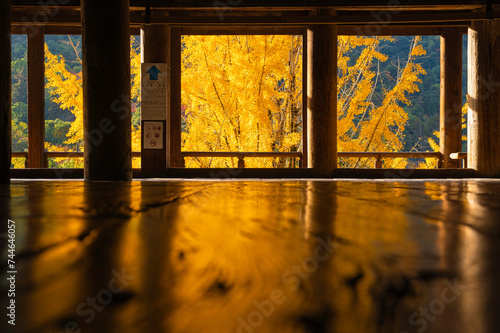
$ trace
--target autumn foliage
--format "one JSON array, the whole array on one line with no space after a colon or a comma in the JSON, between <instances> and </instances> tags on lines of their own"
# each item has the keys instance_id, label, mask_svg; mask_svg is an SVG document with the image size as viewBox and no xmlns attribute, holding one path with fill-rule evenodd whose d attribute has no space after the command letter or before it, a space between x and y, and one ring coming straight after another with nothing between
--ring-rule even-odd
<instances>
[{"instance_id":1,"label":"autumn foliage","mask_svg":"<svg viewBox=\"0 0 500 333\"><path fill-rule=\"evenodd\" d=\"M71 112L75 117L70 129L66 135L67 139L66 144L72 144L77 148L72 148L66 145L60 146L52 145L46 142L44 147L49 151L83 151L83 103L82 72L76 73L71 72L67 69L64 57L51 54L46 44L45 49L45 63L46 87L52 96L55 102L59 104L60 108ZM133 101L138 100L140 92L140 54L139 47L136 41L132 38L131 43L131 96ZM140 151L141 146L140 139L140 128L137 124L133 124L132 131L132 151ZM60 163L64 163L64 167L83 167L83 162L81 158L77 160L63 158L59 158L55 160ZM74 47L77 58L80 62L78 45L74 45L70 37L70 42ZM140 159L134 159L133 167L140 168Z\"/></svg>"},{"instance_id":2,"label":"autumn foliage","mask_svg":"<svg viewBox=\"0 0 500 333\"><path fill-rule=\"evenodd\" d=\"M184 45L182 75L182 101L186 108L184 120L186 127L182 137L184 151L235 151L250 152L297 151L301 149L302 88L302 42L300 36L183 36ZM235 167L236 160L220 158L198 158L186 162L188 167ZM251 158L245 161L248 167L269 167L286 166L284 161L267 158Z\"/></svg>"},{"instance_id":3,"label":"autumn foliage","mask_svg":"<svg viewBox=\"0 0 500 333\"><path fill-rule=\"evenodd\" d=\"M185 107L185 130L183 134L183 151L211 151L276 152L300 151L303 143L301 139L303 110L302 99L302 36L183 36L182 100ZM410 104L409 95L418 90L419 76L425 74L424 70L415 60L426 52L419 43L420 37L414 37L409 53L408 59L396 72L396 77L390 80L378 70L377 64L388 59L379 49L381 39L391 40L391 37L370 37L340 36L338 44L338 151L401 151L403 146L404 128L408 117L402 106ZM186 164L191 167L235 167L235 160L219 158L194 158ZM249 167L282 167L290 163L279 159L263 159L251 158L246 162ZM340 159L340 167L370 167L372 163L368 158L358 159ZM406 160L385 160L385 167L405 167Z\"/></svg>"},{"instance_id":4,"label":"autumn foliage","mask_svg":"<svg viewBox=\"0 0 500 333\"><path fill-rule=\"evenodd\" d=\"M280 35L256 35L234 36L223 35L219 36L182 36L182 151L193 151L286 152L302 150L303 88L302 61L303 51L302 36ZM420 76L426 73L416 60L426 52L419 43L419 37L415 37L408 52L408 57L391 75L379 72L379 64L388 60L380 48L380 41L391 37L338 36L338 151L399 151L403 149L404 132L407 116L403 106L410 104L409 96L419 88ZM83 151L83 120L82 79L81 74L68 71L63 57L53 54L45 48L47 88L61 108L69 111L76 116L67 135L66 147L46 144L46 149L57 151ZM132 41L131 53L133 106L139 110L140 56L137 43ZM234 167L238 164L234 158L192 158L186 160L186 167ZM278 158L250 158L245 160L246 167L289 167L296 164L297 160ZM371 167L373 163L371 159L339 158L339 167ZM137 120L132 130L133 151L140 151L140 128ZM384 167L404 168L407 162L401 159L384 160ZM64 166L81 167L81 162L72 164L64 158ZM140 161L136 160L133 167L140 167Z\"/></svg>"}]
</instances>

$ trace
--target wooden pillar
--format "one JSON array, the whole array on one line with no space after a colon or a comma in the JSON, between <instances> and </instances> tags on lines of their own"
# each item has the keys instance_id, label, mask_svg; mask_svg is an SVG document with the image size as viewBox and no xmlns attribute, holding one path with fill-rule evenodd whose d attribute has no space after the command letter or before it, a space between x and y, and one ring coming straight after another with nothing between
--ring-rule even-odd
<instances>
[{"instance_id":1,"label":"wooden pillar","mask_svg":"<svg viewBox=\"0 0 500 333\"><path fill-rule=\"evenodd\" d=\"M11 5L10 0L5 0L0 2L0 184L8 184L10 180L11 150L11 62L11 44L10 33L11 29L10 22L10 9Z\"/></svg>"},{"instance_id":2,"label":"wooden pillar","mask_svg":"<svg viewBox=\"0 0 500 333\"><path fill-rule=\"evenodd\" d=\"M166 63L170 68L170 28L166 25L148 25L141 26L141 63ZM165 175L167 164L167 148L169 143L167 126L168 122L166 122L168 110L163 119L157 119L163 122L162 131L163 129L163 142L162 149L144 149L144 145L141 145L141 164L142 176L147 177L161 177ZM167 84L167 109L169 106L169 84ZM144 133L144 121L141 117L141 123L142 133Z\"/></svg>"},{"instance_id":3,"label":"wooden pillar","mask_svg":"<svg viewBox=\"0 0 500 333\"><path fill-rule=\"evenodd\" d=\"M460 29L448 28L443 28L441 38L441 52L440 63L441 67L440 80L440 150L443 155L443 168L458 168L460 161L450 159L450 154L461 152L462 140L462 126L461 122L462 98L462 33Z\"/></svg>"},{"instance_id":4,"label":"wooden pillar","mask_svg":"<svg viewBox=\"0 0 500 333\"><path fill-rule=\"evenodd\" d=\"M333 170L337 167L337 53L337 25L313 25L308 28L307 53L308 66L307 71L307 87L308 103L307 107L308 145L308 167L313 168L315 176L332 177Z\"/></svg>"},{"instance_id":5,"label":"wooden pillar","mask_svg":"<svg viewBox=\"0 0 500 333\"><path fill-rule=\"evenodd\" d=\"M485 21L473 21L468 32L468 94L469 98L468 121L468 167L477 170L481 176L489 176L500 177L500 56L500 21Z\"/></svg>"},{"instance_id":6,"label":"wooden pillar","mask_svg":"<svg viewBox=\"0 0 500 333\"><path fill-rule=\"evenodd\" d=\"M82 42L84 122L84 152L85 180L132 180L131 150L131 113L130 106L131 102L130 71L130 23L129 4L128 0L82 0L81 4L82 26Z\"/></svg>"},{"instance_id":7,"label":"wooden pillar","mask_svg":"<svg viewBox=\"0 0 500 333\"><path fill-rule=\"evenodd\" d=\"M169 128L169 148L168 167L182 167L181 158L181 78L181 66L182 62L181 55L181 32L180 28L171 28L170 61L171 59L170 91L170 104L168 116Z\"/></svg>"},{"instance_id":8,"label":"wooden pillar","mask_svg":"<svg viewBox=\"0 0 500 333\"><path fill-rule=\"evenodd\" d=\"M42 168L46 167L44 160L45 124L45 79L44 40L44 29L41 27L37 29L35 35L28 34L27 46L28 50L27 54L28 80L28 157L27 164L28 168Z\"/></svg>"},{"instance_id":9,"label":"wooden pillar","mask_svg":"<svg viewBox=\"0 0 500 333\"><path fill-rule=\"evenodd\" d=\"M302 35L302 71L303 75L302 82L302 156L299 161L299 168L308 168L308 158L309 154L308 139L308 115L307 117L308 111L307 107L308 103L308 63L308 29L306 29Z\"/></svg>"}]
</instances>

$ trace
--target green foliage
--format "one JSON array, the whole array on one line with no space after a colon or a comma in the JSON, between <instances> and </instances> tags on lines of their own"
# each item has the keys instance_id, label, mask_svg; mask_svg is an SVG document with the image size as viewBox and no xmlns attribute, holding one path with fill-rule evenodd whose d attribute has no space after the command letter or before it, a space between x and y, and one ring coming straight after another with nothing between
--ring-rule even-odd
<instances>
[{"instance_id":1,"label":"green foliage","mask_svg":"<svg viewBox=\"0 0 500 333\"><path fill-rule=\"evenodd\" d=\"M422 77L422 83L420 92L415 92L411 98L412 105L403 107L408 114L409 118L405 131L405 141L404 150L408 151L415 147L418 150L432 150L428 143L427 138L433 137L433 132L439 130L440 66L440 36L422 36L421 44L427 52L426 55L419 58L418 63L426 70L427 74ZM407 55L407 45L412 37L410 36L394 37L396 43L386 43L382 47L382 51L388 55L391 63L396 64L398 60L404 60ZM466 103L467 85L467 35L463 39L462 89L463 103ZM387 70L382 64L381 71Z\"/></svg>"},{"instance_id":2,"label":"green foliage","mask_svg":"<svg viewBox=\"0 0 500 333\"><path fill-rule=\"evenodd\" d=\"M75 116L70 112L61 108L58 104L54 102L53 98L50 94L48 89L46 89L45 94L45 120L55 120L60 119L64 121L71 122L75 120Z\"/></svg>"},{"instance_id":3,"label":"green foliage","mask_svg":"<svg viewBox=\"0 0 500 333\"><path fill-rule=\"evenodd\" d=\"M27 48L27 36L25 35L12 35L11 37L12 49L12 60L22 58L26 56Z\"/></svg>"},{"instance_id":4,"label":"green foliage","mask_svg":"<svg viewBox=\"0 0 500 333\"><path fill-rule=\"evenodd\" d=\"M81 63L79 59L81 59L81 36L46 35L45 42L49 49L52 54L62 55L65 60L66 69L73 73L79 73L81 70Z\"/></svg>"},{"instance_id":5,"label":"green foliage","mask_svg":"<svg viewBox=\"0 0 500 333\"><path fill-rule=\"evenodd\" d=\"M18 122L13 119L12 122L12 151L16 152L17 151L27 151L28 147L28 135L27 124L24 122Z\"/></svg>"},{"instance_id":6,"label":"green foliage","mask_svg":"<svg viewBox=\"0 0 500 333\"><path fill-rule=\"evenodd\" d=\"M65 145L65 142L67 139L66 133L67 134L71 125L71 122L65 121L58 119L54 120L45 120L45 141L53 145Z\"/></svg>"},{"instance_id":7,"label":"green foliage","mask_svg":"<svg viewBox=\"0 0 500 333\"><path fill-rule=\"evenodd\" d=\"M20 58L15 58L12 62L12 76L11 80L12 88L12 103L22 102L27 104L27 59L25 54Z\"/></svg>"},{"instance_id":8,"label":"green foliage","mask_svg":"<svg viewBox=\"0 0 500 333\"><path fill-rule=\"evenodd\" d=\"M414 148L418 150L425 150L429 149L426 138L433 136L433 132L439 128L439 104L440 82L440 36L422 36L421 44L428 54L418 58L417 62L424 68L427 74L422 77L422 82L420 91L414 93L411 97L411 105L405 105L404 108L408 115L408 121L404 133L405 137L403 151L410 151ZM388 73L387 78L395 79L396 69L408 59L408 46L411 42L412 36L399 36L394 38L396 42L392 43L384 42L380 49L389 57L389 61L380 65L381 72Z\"/></svg>"},{"instance_id":9,"label":"green foliage","mask_svg":"<svg viewBox=\"0 0 500 333\"><path fill-rule=\"evenodd\" d=\"M49 158L48 161L48 167L51 168L58 168L62 169L69 168L83 168L84 163L83 162L83 158Z\"/></svg>"},{"instance_id":10,"label":"green foliage","mask_svg":"<svg viewBox=\"0 0 500 333\"><path fill-rule=\"evenodd\" d=\"M13 121L18 122L22 122L27 123L28 121L28 117L27 104L23 102L14 102L12 106L12 117Z\"/></svg>"}]
</instances>

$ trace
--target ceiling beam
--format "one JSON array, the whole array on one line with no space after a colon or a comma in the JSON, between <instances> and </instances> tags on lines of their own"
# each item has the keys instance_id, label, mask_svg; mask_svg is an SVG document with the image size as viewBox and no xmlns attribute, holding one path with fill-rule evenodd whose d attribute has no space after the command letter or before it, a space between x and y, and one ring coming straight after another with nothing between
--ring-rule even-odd
<instances>
[{"instance_id":1,"label":"ceiling beam","mask_svg":"<svg viewBox=\"0 0 500 333\"><path fill-rule=\"evenodd\" d=\"M451 27L460 28L463 34L467 34L467 25L463 23L452 25L442 25L428 26L424 25L384 26L339 26L338 35L368 35L395 36L418 35L441 35L442 28ZM277 34L292 34L297 35L302 34L306 26L284 27L268 27L270 26L258 27L254 26L237 28L231 27L220 27L216 26L200 27L183 27L181 31L183 35L225 35L236 34L240 35ZM44 28L45 35L81 35L81 27L77 26L48 26ZM21 35L30 33L32 30L31 26L24 26L18 25L12 27L12 34L16 34ZM140 27L131 27L131 35L140 35Z\"/></svg>"},{"instance_id":2,"label":"ceiling beam","mask_svg":"<svg viewBox=\"0 0 500 333\"><path fill-rule=\"evenodd\" d=\"M45 27L44 28L44 34L49 35L81 35L81 27L77 25L73 25L69 26L62 25L54 26L50 25ZM11 27L11 34L18 35L29 34L33 32L37 28L29 25L16 25ZM140 35L140 27L131 27L130 29L131 35Z\"/></svg>"},{"instance_id":3,"label":"ceiling beam","mask_svg":"<svg viewBox=\"0 0 500 333\"><path fill-rule=\"evenodd\" d=\"M151 17L151 23L160 23L175 26L206 26L211 25L216 26L247 25L252 26L265 25L290 26L320 24L358 25L368 24L376 26L387 26L395 24L430 23L443 23L466 22L478 20L500 19L500 9L491 13L483 12L375 12L361 12L351 13L342 12L335 15L323 15L313 16L274 12L272 15L260 13L247 13L243 16L228 12L221 16L215 14L209 15L185 15L185 12L159 12ZM81 26L80 11L72 9L60 9L56 12L47 9L40 11L30 10L12 10L12 25L68 26ZM143 11L131 11L131 25L137 27L145 21Z\"/></svg>"},{"instance_id":4,"label":"ceiling beam","mask_svg":"<svg viewBox=\"0 0 500 333\"><path fill-rule=\"evenodd\" d=\"M333 2L330 0L290 0L286 1L278 0L223 0L217 1L195 0L130 0L129 7L145 7L149 1L157 8L186 9L190 8L197 9L213 9L214 7L227 8L240 8L244 9L249 8L253 9L260 8L268 10L272 8L288 9L295 8L325 8L338 10L344 8L364 8L368 10L386 8L390 6L413 9L430 9L434 8L438 9L449 8L473 9L485 5L485 1L475 0L455 0L451 4L449 0L421 0L403 1L395 0L391 1L383 0L337 0ZM12 0L13 7L22 6L39 6L76 7L80 6L80 0L52 0L48 1L32 0ZM500 4L500 0L491 0L492 5Z\"/></svg>"},{"instance_id":5,"label":"ceiling beam","mask_svg":"<svg viewBox=\"0 0 500 333\"><path fill-rule=\"evenodd\" d=\"M487 20L491 18L490 14L485 12L445 13L406 13L392 14L385 13L378 16L372 13L356 15L316 16L236 16L226 15L221 18L217 16L158 16L154 17L154 23L163 23L173 25L275 25L301 25L324 24L361 24L388 25L398 23L431 23L458 22L480 20ZM492 16L495 19L500 19L500 11L495 11Z\"/></svg>"}]
</instances>

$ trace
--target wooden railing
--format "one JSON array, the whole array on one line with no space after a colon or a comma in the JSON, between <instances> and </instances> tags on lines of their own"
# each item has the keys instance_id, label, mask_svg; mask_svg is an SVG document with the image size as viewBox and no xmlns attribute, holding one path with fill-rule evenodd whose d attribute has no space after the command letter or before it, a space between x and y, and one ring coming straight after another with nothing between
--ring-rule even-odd
<instances>
[{"instance_id":1,"label":"wooden railing","mask_svg":"<svg viewBox=\"0 0 500 333\"><path fill-rule=\"evenodd\" d=\"M185 168L185 158L188 157L234 157L238 158L238 168L245 168L245 163L244 159L247 158L265 157L272 158L299 158L299 167L302 167L302 152L181 152L181 166Z\"/></svg>"},{"instance_id":2,"label":"wooden railing","mask_svg":"<svg viewBox=\"0 0 500 333\"><path fill-rule=\"evenodd\" d=\"M382 168L382 159L385 158L438 158L438 168L442 168L442 154L439 152L338 152L337 155L340 158L375 158L375 162L374 167L378 169L378 168Z\"/></svg>"},{"instance_id":3,"label":"wooden railing","mask_svg":"<svg viewBox=\"0 0 500 333\"><path fill-rule=\"evenodd\" d=\"M302 152L181 152L181 158L182 166L185 167L185 157L234 157L238 158L238 168L245 168L245 158L267 157L268 158L299 158L299 167L302 167ZM337 152L338 158L375 158L375 168L382 168L382 160L385 158L438 158L438 168L442 168L442 154L439 152ZM84 157L83 152L44 152L44 158L73 158ZM462 152L450 154L451 159L463 160L463 168L467 168L467 153ZM12 157L17 157L28 158L28 152L12 152ZM141 157L141 152L132 152L132 157Z\"/></svg>"},{"instance_id":4,"label":"wooden railing","mask_svg":"<svg viewBox=\"0 0 500 333\"><path fill-rule=\"evenodd\" d=\"M48 163L47 160L49 158L83 158L85 153L81 152L44 152L44 159L46 167ZM20 158L24 158L26 159L25 163L25 167L27 164L28 156L28 152L12 152L11 156L14 157ZM141 157L141 152L132 152L132 157Z\"/></svg>"},{"instance_id":5,"label":"wooden railing","mask_svg":"<svg viewBox=\"0 0 500 333\"><path fill-rule=\"evenodd\" d=\"M238 168L244 168L245 166L244 159L254 157L300 157L299 166L302 166L302 152L182 152L181 155L183 168L185 165L185 157L238 157ZM442 168L442 154L439 152L338 152L337 155L340 158L375 158L375 168L382 168L382 158L438 158L438 167Z\"/></svg>"},{"instance_id":6,"label":"wooden railing","mask_svg":"<svg viewBox=\"0 0 500 333\"><path fill-rule=\"evenodd\" d=\"M26 158L27 160L28 156L28 152L12 152L11 156L14 157Z\"/></svg>"},{"instance_id":7,"label":"wooden railing","mask_svg":"<svg viewBox=\"0 0 500 333\"><path fill-rule=\"evenodd\" d=\"M462 168L466 169L467 167L467 153L465 152L457 152L459 153L454 153L450 154L450 158L454 160L462 160Z\"/></svg>"}]
</instances>

